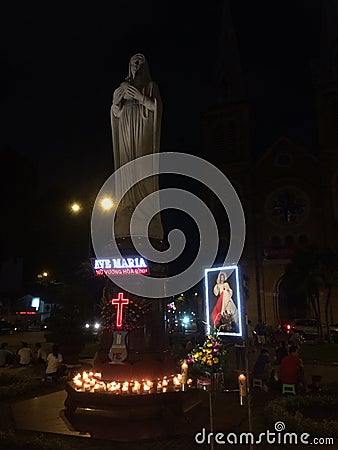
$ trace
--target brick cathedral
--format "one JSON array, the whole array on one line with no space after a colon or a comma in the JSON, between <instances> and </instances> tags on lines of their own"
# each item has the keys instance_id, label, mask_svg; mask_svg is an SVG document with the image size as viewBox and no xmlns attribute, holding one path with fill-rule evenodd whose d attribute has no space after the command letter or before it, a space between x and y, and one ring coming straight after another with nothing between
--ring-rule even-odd
<instances>
[{"instance_id":1,"label":"brick cathedral","mask_svg":"<svg viewBox=\"0 0 338 450\"><path fill-rule=\"evenodd\" d=\"M338 5L332 0L322 2L322 23L320 37L320 57L314 77L311 90L314 121L310 126L315 128L315 137L310 150L307 145L286 135L276 135L267 147L261 149L258 156L254 154L251 133L256 119L247 95L241 64L241 56L229 6L226 2L222 25L221 48L217 84L218 88L217 103L207 111L204 119L205 141L203 157L223 171L236 190L242 203L246 219L246 243L240 264L248 279L249 298L247 304L248 317L255 323L259 318L271 325L296 317L309 318L313 315L308 305L294 306L291 292L285 292L281 287L286 266L297 249L309 245L338 251ZM329 313L331 322L338 322L338 291L336 286L332 294L332 303ZM209 202L217 217L217 201L210 197ZM228 228L224 226L223 240L228 238Z\"/></svg>"}]
</instances>

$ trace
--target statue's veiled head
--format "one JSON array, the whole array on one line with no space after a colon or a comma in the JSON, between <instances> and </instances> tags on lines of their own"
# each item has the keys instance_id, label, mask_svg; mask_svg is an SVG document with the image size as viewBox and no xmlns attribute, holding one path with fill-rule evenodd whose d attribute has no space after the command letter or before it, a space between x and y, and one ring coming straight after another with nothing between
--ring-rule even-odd
<instances>
[{"instance_id":1,"label":"statue's veiled head","mask_svg":"<svg viewBox=\"0 0 338 450\"><path fill-rule=\"evenodd\" d=\"M144 85L148 83L151 79L150 72L148 64L144 55L140 53L136 53L130 58L129 65L129 69L128 78L130 81L135 80L137 84Z\"/></svg>"}]
</instances>

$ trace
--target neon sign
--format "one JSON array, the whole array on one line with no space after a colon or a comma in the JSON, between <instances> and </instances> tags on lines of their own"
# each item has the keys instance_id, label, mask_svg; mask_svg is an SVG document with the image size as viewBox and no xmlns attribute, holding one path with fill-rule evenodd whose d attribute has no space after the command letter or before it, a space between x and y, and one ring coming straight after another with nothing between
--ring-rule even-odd
<instances>
[{"instance_id":1,"label":"neon sign","mask_svg":"<svg viewBox=\"0 0 338 450\"><path fill-rule=\"evenodd\" d=\"M114 299L111 300L113 306L117 306L117 310L116 325L117 328L122 328L122 317L123 309L124 305L128 305L129 303L129 299L124 299L123 297L123 293L121 292L119 293L118 294L118 298Z\"/></svg>"},{"instance_id":2,"label":"neon sign","mask_svg":"<svg viewBox=\"0 0 338 450\"><path fill-rule=\"evenodd\" d=\"M148 265L145 259L141 257L129 257L125 258L116 258L96 259L92 259L92 265L96 276L111 275L121 275L140 274L145 275L149 273Z\"/></svg>"}]
</instances>

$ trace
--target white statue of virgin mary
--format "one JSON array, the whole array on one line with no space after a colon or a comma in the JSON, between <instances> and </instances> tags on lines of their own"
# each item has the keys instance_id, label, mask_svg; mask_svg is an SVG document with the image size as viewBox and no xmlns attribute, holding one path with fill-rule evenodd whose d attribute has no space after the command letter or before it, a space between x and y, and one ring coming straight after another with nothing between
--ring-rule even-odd
<instances>
[{"instance_id":1,"label":"white statue of virgin mary","mask_svg":"<svg viewBox=\"0 0 338 450\"><path fill-rule=\"evenodd\" d=\"M127 163L139 157L159 152L162 110L162 104L160 94L156 83L151 78L148 64L143 54L137 53L131 57L129 64L129 71L127 77L114 92L111 110L111 120L115 171ZM119 205L116 216L114 237L125 237L130 235L129 225L131 216L134 209L146 196L158 190L158 176L153 176L139 182L124 196ZM163 229L160 214L156 214L150 225L148 237L163 239ZM117 182L116 189L121 191L132 184L136 174L130 169ZM146 210L141 212L145 220L152 214ZM154 196L154 202L158 201Z\"/></svg>"}]
</instances>

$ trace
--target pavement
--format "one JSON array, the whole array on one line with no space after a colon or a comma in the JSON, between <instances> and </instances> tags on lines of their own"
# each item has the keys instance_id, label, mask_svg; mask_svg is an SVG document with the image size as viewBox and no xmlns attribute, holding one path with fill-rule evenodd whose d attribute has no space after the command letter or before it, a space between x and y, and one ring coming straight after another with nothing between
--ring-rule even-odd
<instances>
[{"instance_id":1,"label":"pavement","mask_svg":"<svg viewBox=\"0 0 338 450\"><path fill-rule=\"evenodd\" d=\"M64 404L67 394L65 389L52 393L35 397L27 400L17 401L11 404L12 414L16 429L65 435L70 435L85 438L92 438L116 440L127 440L140 435L145 439L157 437L168 428L168 421L162 424L159 420L141 421L138 425L135 420L131 429L129 423L114 420L116 426L112 427L112 423L109 414L103 415L89 408L80 412L74 419L69 420L64 413ZM230 388L228 393L218 393L213 402L215 420L214 427L219 430L233 430L239 427L246 419L246 409L239 406L239 399L238 392L233 392ZM184 417L173 419L171 425L176 435L196 432L204 426L208 428L210 419L208 394L199 391L194 404L185 405L185 413ZM320 375L322 379L322 386L333 386L337 389L338 373L338 365L312 363L305 366L307 383L311 381L312 375ZM260 393L256 389L252 391L256 402L263 403L279 395L278 392ZM232 388L236 388L237 374L234 370L230 374L232 381ZM83 368L89 368L92 360L82 360ZM13 369L23 372L23 368ZM0 370L9 371L13 370L8 368Z\"/></svg>"},{"instance_id":2,"label":"pavement","mask_svg":"<svg viewBox=\"0 0 338 450\"><path fill-rule=\"evenodd\" d=\"M82 431L75 430L70 422L66 418L64 415L64 404L67 394L65 390L61 390L53 393L32 398L32 399L16 402L11 405L12 413L16 429L59 434L64 435L69 435L85 437L90 437L90 434Z\"/></svg>"}]
</instances>

